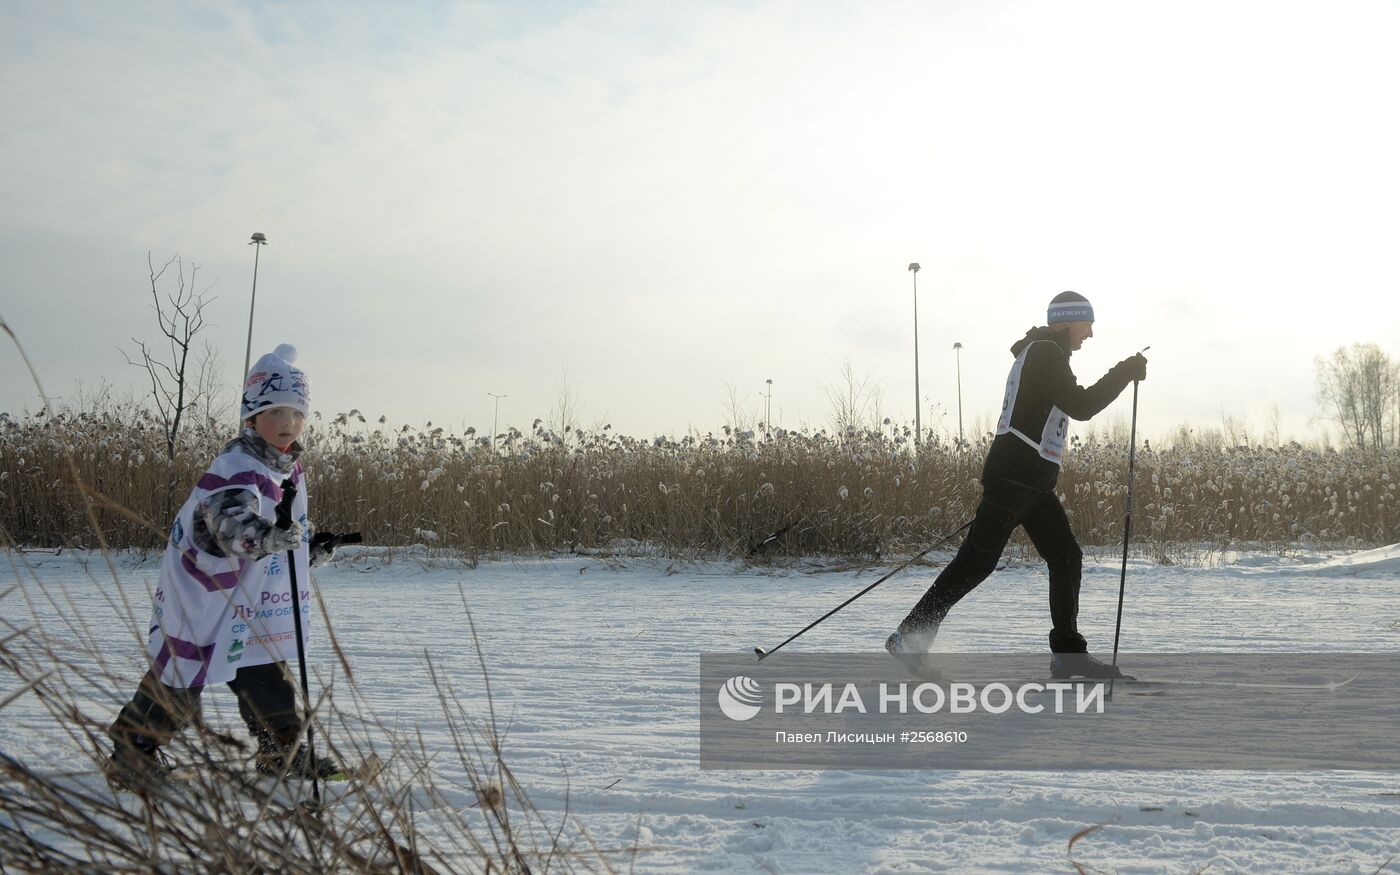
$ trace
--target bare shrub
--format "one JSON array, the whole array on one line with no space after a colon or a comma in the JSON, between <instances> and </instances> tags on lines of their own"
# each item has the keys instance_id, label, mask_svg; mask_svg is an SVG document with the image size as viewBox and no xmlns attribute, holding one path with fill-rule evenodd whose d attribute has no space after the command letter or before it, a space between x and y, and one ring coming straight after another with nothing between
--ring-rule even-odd
<instances>
[{"instance_id":1,"label":"bare shrub","mask_svg":"<svg viewBox=\"0 0 1400 875\"><path fill-rule=\"evenodd\" d=\"M114 792L99 772L111 746L104 727L137 679L122 676L108 665L110 631L90 629L45 581L42 568L15 568L20 581L0 593L6 631L0 643L0 712L9 721L22 704L47 715L53 757L39 763L0 753L0 855L6 871L230 872L448 873L453 872L611 871L606 850L595 846L567 812L548 817L535 807L507 766L483 657L480 675L489 685L485 713L468 711L436 667L428 665L452 744L449 751L429 750L415 730L372 715L344 653L335 648L345 672L335 688L326 687L314 705L312 720L320 747L341 762L382 764L353 781L325 785L321 803L314 803L305 784L254 776L244 743L199 720L161 749L176 769L175 776L143 791ZM454 760L460 779L443 778L444 766ZM611 853L634 855L645 848L613 848Z\"/></svg>"}]
</instances>

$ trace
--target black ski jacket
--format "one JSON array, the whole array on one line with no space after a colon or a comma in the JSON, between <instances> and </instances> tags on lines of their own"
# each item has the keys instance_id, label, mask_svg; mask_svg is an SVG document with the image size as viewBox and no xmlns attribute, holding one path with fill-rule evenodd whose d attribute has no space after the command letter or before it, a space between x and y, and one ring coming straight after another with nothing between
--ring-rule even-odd
<instances>
[{"instance_id":1,"label":"black ski jacket","mask_svg":"<svg viewBox=\"0 0 1400 875\"><path fill-rule=\"evenodd\" d=\"M1056 485L1068 432L1068 419L1086 421L1107 407L1131 381L1131 364L1127 359L1110 369L1098 382L1086 388L1079 385L1069 363L1071 352L1065 344L1066 333L1045 327L1031 329L1010 348L1017 360L1008 378L1007 390L996 434L984 464L982 483L1000 479L1041 492L1051 492Z\"/></svg>"}]
</instances>

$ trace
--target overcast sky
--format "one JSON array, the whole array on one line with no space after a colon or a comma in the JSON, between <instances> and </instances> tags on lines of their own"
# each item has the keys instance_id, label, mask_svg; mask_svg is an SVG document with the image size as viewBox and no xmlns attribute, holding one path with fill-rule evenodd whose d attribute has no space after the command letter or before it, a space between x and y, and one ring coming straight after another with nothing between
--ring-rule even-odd
<instances>
[{"instance_id":1,"label":"overcast sky","mask_svg":"<svg viewBox=\"0 0 1400 875\"><path fill-rule=\"evenodd\" d=\"M961 342L964 421L994 419L1014 340L1043 319L1046 301L1065 288L1085 293L1097 309L1096 335L1072 361L1082 383L1150 343L1139 416L1149 437L1185 422L1216 428L1227 415L1264 427L1276 403L1284 433L1316 437L1313 357L1361 340L1400 355L1400 112L1400 6L1390 2L926 2L652 4L648 2L451 4L7 2L0 12L0 314L21 337L52 394L72 398L78 382L141 388L117 348L154 335L145 262L180 254L217 299L206 309L231 391L242 368L253 262L250 233L263 232L253 357L283 341L298 345L317 409L488 430L497 392L503 426L548 416L565 379L577 394L582 421L637 435L718 429L731 383L752 412L771 378L775 423L824 425L843 359L883 388L885 415L914 418L911 262L917 261L924 423L957 432L954 342ZM40 406L16 351L0 347L0 411ZM1104 417L1128 414L1127 394Z\"/></svg>"}]
</instances>

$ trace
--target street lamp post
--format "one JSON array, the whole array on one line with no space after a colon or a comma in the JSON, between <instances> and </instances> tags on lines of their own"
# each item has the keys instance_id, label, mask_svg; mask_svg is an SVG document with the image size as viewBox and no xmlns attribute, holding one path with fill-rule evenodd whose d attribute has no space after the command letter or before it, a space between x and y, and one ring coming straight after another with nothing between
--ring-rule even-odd
<instances>
[{"instance_id":1,"label":"street lamp post","mask_svg":"<svg viewBox=\"0 0 1400 875\"><path fill-rule=\"evenodd\" d=\"M498 429L498 421L499 403L500 399L508 397L506 394L499 394L488 392L487 394L495 399L495 408L493 414L493 426L491 438L491 443L493 454L495 449L495 445Z\"/></svg>"},{"instance_id":2,"label":"street lamp post","mask_svg":"<svg viewBox=\"0 0 1400 875\"><path fill-rule=\"evenodd\" d=\"M921 440L921 395L919 385L919 357L918 334L917 299L917 273L921 266L917 263L910 263L908 269L913 275L914 309L914 361L915 391L916 401L915 406L916 420L915 441L916 449Z\"/></svg>"},{"instance_id":3,"label":"street lamp post","mask_svg":"<svg viewBox=\"0 0 1400 875\"><path fill-rule=\"evenodd\" d=\"M766 380L767 387L765 419L765 438L771 440L771 407L772 387L773 381L771 378Z\"/></svg>"},{"instance_id":4,"label":"street lamp post","mask_svg":"<svg viewBox=\"0 0 1400 875\"><path fill-rule=\"evenodd\" d=\"M251 338L253 327L258 267L260 250L267 242L265 235L259 231L252 234L248 244L255 247L255 266L253 275L247 343L245 349L245 362L241 379L246 381L250 364ZM244 388L240 383L240 395Z\"/></svg>"},{"instance_id":5,"label":"street lamp post","mask_svg":"<svg viewBox=\"0 0 1400 875\"><path fill-rule=\"evenodd\" d=\"M957 390L958 406L959 428L959 447L961 448L964 442L962 409L960 367L960 352L963 346L960 342L956 342L952 345L955 352L957 367Z\"/></svg>"}]
</instances>

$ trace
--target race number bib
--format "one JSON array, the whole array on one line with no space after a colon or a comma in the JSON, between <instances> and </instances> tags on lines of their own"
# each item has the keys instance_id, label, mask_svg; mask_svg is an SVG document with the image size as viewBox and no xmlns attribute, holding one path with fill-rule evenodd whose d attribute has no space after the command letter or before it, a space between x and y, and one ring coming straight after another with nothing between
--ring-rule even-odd
<instances>
[{"instance_id":1,"label":"race number bib","mask_svg":"<svg viewBox=\"0 0 1400 875\"><path fill-rule=\"evenodd\" d=\"M1038 448L1042 457L1058 464L1062 464L1065 444L1068 436L1069 424L1069 418L1057 407L1052 407L1043 430Z\"/></svg>"},{"instance_id":2,"label":"race number bib","mask_svg":"<svg viewBox=\"0 0 1400 875\"><path fill-rule=\"evenodd\" d=\"M1043 459L1062 465L1069 428L1069 418L1057 407L1052 407L1037 441L1011 425L1011 421L1019 391L1024 364L1030 348L1029 344L1017 358L1008 376L1001 414L997 426L996 435L1011 433L1034 448Z\"/></svg>"}]
</instances>

